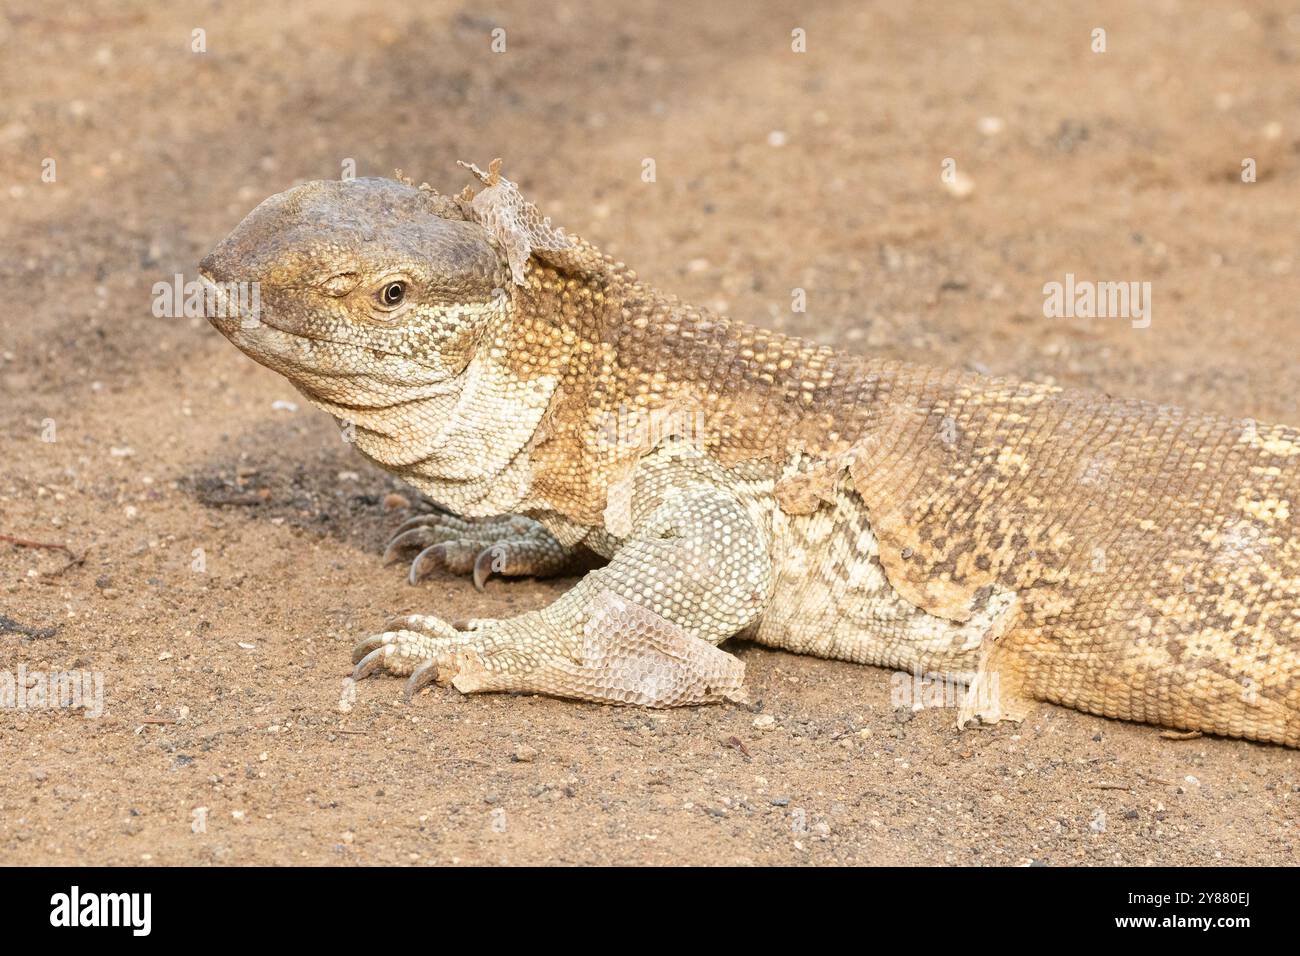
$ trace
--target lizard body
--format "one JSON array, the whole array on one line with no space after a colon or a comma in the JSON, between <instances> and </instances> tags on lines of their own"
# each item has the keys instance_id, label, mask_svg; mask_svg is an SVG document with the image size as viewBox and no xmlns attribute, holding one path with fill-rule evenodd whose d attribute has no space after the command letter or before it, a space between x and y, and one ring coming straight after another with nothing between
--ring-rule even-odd
<instances>
[{"instance_id":1,"label":"lizard body","mask_svg":"<svg viewBox=\"0 0 1300 956\"><path fill-rule=\"evenodd\" d=\"M803 653L947 676L970 685L959 720L1021 718L1032 700L1048 701L1103 715L1300 747L1300 431L1083 392L856 356L746 325L662 294L584 241L554 229L494 166L458 200L393 179L305 184L262 203L201 265L217 296L228 282L258 281L262 313L211 320L241 350L287 377L311 400L354 427L358 450L450 511L408 521L392 547L419 549L412 576L437 563L466 573L553 574L579 545L610 559L545 610L458 627L422 614L401 620L357 649L357 677L382 669L409 676L412 690L437 677L464 689L533 691L596 700L666 706L740 695L740 664L715 646L736 635Z\"/></svg>"}]
</instances>

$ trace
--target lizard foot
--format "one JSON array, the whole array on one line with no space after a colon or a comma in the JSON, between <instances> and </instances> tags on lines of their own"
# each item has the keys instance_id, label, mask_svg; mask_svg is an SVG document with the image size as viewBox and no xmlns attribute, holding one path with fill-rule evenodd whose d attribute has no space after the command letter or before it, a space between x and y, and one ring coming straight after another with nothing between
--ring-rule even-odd
<instances>
[{"instance_id":1,"label":"lizard foot","mask_svg":"<svg viewBox=\"0 0 1300 956\"><path fill-rule=\"evenodd\" d=\"M500 691L541 693L596 702L655 707L667 707L747 698L743 687L744 666L739 660L651 611L604 591L569 625L536 614L529 618L469 621L462 629L432 616L412 615L395 620L393 629L361 641L353 651L355 681L380 671L407 678L405 693L408 700L430 682L449 683L463 693Z\"/></svg>"},{"instance_id":2,"label":"lizard foot","mask_svg":"<svg viewBox=\"0 0 1300 956\"><path fill-rule=\"evenodd\" d=\"M401 525L385 550L384 561L389 562L412 550L417 552L410 566L409 579L414 585L438 568L457 574L471 574L476 588L481 591L492 573L508 576L550 576L566 570L571 564L572 552L557 541L537 521L518 515L476 519L467 519L444 512L436 511L415 516Z\"/></svg>"},{"instance_id":3,"label":"lizard foot","mask_svg":"<svg viewBox=\"0 0 1300 956\"><path fill-rule=\"evenodd\" d=\"M457 651L472 639L473 632L465 633L433 616L413 615L390 623L390 627L404 624L419 630L400 628L370 636L357 644L353 651L353 681L359 681L379 671L408 679L404 694L407 700L425 686L442 676L444 684L454 671Z\"/></svg>"}]
</instances>

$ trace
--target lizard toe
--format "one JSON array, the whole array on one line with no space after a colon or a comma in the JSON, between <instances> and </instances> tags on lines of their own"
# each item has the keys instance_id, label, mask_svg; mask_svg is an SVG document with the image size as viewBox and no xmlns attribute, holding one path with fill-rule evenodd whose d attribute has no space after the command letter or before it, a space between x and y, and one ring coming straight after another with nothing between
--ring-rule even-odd
<instances>
[{"instance_id":1,"label":"lizard toe","mask_svg":"<svg viewBox=\"0 0 1300 956\"><path fill-rule=\"evenodd\" d=\"M454 574L467 574L473 571L479 548L471 539L460 538L455 540L443 541L425 548L412 562L409 578L412 584L417 583L437 569L442 569Z\"/></svg>"},{"instance_id":2,"label":"lizard toe","mask_svg":"<svg viewBox=\"0 0 1300 956\"><path fill-rule=\"evenodd\" d=\"M409 522L400 527L388 543L383 554L383 563L388 563L404 552L424 550L433 545L460 540L464 538L467 529L457 518L455 525L449 521L427 522L417 523L413 525Z\"/></svg>"},{"instance_id":3,"label":"lizard toe","mask_svg":"<svg viewBox=\"0 0 1300 956\"><path fill-rule=\"evenodd\" d=\"M436 659L430 658L421 662L412 672L404 688L404 697L408 702L422 689L435 681L438 673L438 663Z\"/></svg>"},{"instance_id":4,"label":"lizard toe","mask_svg":"<svg viewBox=\"0 0 1300 956\"><path fill-rule=\"evenodd\" d=\"M391 632L422 632L432 637L445 638L454 638L458 636L460 631L465 629L454 623L449 623L440 618L430 615L411 614L397 616L389 619L385 625L385 630Z\"/></svg>"},{"instance_id":5,"label":"lizard toe","mask_svg":"<svg viewBox=\"0 0 1300 956\"><path fill-rule=\"evenodd\" d=\"M351 676L353 681L360 681L382 667L383 659L390 650L388 646L379 646L365 654L356 664Z\"/></svg>"},{"instance_id":6,"label":"lizard toe","mask_svg":"<svg viewBox=\"0 0 1300 956\"><path fill-rule=\"evenodd\" d=\"M412 585L417 584L435 570L446 567L446 563L448 548L448 542L441 542L425 548L414 559L411 564L408 579Z\"/></svg>"},{"instance_id":7,"label":"lizard toe","mask_svg":"<svg viewBox=\"0 0 1300 956\"><path fill-rule=\"evenodd\" d=\"M439 512L428 514L418 514L404 521L393 533L395 537L413 529L447 529L463 534L475 527L476 519L467 519L445 512Z\"/></svg>"},{"instance_id":8,"label":"lizard toe","mask_svg":"<svg viewBox=\"0 0 1300 956\"><path fill-rule=\"evenodd\" d=\"M398 533L388 542L382 557L382 564L388 564L396 560L403 552L417 548L422 550L434 543L424 528L417 526Z\"/></svg>"},{"instance_id":9,"label":"lizard toe","mask_svg":"<svg viewBox=\"0 0 1300 956\"><path fill-rule=\"evenodd\" d=\"M387 633L370 636L357 643L354 647L352 654L352 661L354 665L358 664L370 653L384 645Z\"/></svg>"},{"instance_id":10,"label":"lizard toe","mask_svg":"<svg viewBox=\"0 0 1300 956\"><path fill-rule=\"evenodd\" d=\"M435 636L402 629L389 631L366 638L356 645L353 652L354 669L352 675L353 681L359 681L381 670L394 676L408 676L423 662L450 653L461 637L444 624L445 633Z\"/></svg>"},{"instance_id":11,"label":"lizard toe","mask_svg":"<svg viewBox=\"0 0 1300 956\"><path fill-rule=\"evenodd\" d=\"M473 567L473 582L476 589L480 592L484 590L486 581L491 574L500 567L500 545L495 545L481 551L476 558Z\"/></svg>"}]
</instances>

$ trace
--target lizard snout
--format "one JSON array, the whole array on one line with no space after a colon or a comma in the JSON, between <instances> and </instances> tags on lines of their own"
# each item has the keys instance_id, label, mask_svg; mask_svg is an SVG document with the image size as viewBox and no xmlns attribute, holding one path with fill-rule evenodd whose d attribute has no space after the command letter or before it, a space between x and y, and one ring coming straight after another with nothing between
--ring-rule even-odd
<instances>
[{"instance_id":1,"label":"lizard snout","mask_svg":"<svg viewBox=\"0 0 1300 956\"><path fill-rule=\"evenodd\" d=\"M250 278L247 274L248 270L238 266L236 258L228 255L221 255L224 241L206 255L198 264L199 275L207 281L220 284L238 281Z\"/></svg>"},{"instance_id":2,"label":"lizard snout","mask_svg":"<svg viewBox=\"0 0 1300 956\"><path fill-rule=\"evenodd\" d=\"M240 280L237 273L219 253L219 248L199 261L199 273L204 290L204 315L217 329L228 335L238 331L247 331L259 327L262 311L260 283Z\"/></svg>"}]
</instances>

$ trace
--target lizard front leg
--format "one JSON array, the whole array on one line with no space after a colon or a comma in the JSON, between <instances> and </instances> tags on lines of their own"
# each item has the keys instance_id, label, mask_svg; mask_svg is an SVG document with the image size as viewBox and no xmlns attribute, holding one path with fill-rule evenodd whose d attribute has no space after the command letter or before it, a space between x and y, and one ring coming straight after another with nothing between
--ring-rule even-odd
<instances>
[{"instance_id":1,"label":"lizard front leg","mask_svg":"<svg viewBox=\"0 0 1300 956\"><path fill-rule=\"evenodd\" d=\"M659 482L633 508L633 529L606 566L591 572L549 607L508 619L476 621L458 629L438 619L419 615L400 620L397 628L363 641L354 652L357 680L381 669L397 675L409 675L408 695L434 679L450 682L463 692L500 691L531 692L593 701L651 706L671 706L740 697L744 665L714 646L755 622L770 598L772 574L766 539L744 505L726 489L697 483L676 487Z\"/></svg>"}]
</instances>

